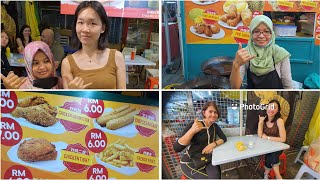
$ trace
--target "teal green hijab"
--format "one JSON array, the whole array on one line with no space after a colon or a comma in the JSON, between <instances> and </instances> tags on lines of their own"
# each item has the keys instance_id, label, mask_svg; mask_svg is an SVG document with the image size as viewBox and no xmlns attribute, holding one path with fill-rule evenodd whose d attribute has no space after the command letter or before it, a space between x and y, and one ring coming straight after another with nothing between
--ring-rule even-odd
<instances>
[{"instance_id":1,"label":"teal green hijab","mask_svg":"<svg viewBox=\"0 0 320 180\"><path fill-rule=\"evenodd\" d=\"M250 38L248 42L248 44L246 48L252 56L256 57L251 60L250 61L250 71L259 76L264 75L268 73L272 70L274 69L273 62L273 57L274 59L275 64L276 64L280 62L285 58L291 55L290 54L290 53L283 48L275 44L275 34L273 30L273 24L270 18L264 15L259 15L255 17L251 20L250 27ZM257 45L253 42L253 35L252 33L255 28L261 24L262 23L263 23L271 30L272 34L269 44L263 47L261 47Z\"/></svg>"}]
</instances>

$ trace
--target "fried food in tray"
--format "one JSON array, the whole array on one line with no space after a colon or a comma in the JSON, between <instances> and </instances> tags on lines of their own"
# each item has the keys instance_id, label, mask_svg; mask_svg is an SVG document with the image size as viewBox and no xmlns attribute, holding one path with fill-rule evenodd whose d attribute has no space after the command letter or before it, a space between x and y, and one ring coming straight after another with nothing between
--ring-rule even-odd
<instances>
[{"instance_id":1,"label":"fried food in tray","mask_svg":"<svg viewBox=\"0 0 320 180\"><path fill-rule=\"evenodd\" d=\"M98 156L101 161L105 162L117 167L121 168L122 166L133 167L135 166L135 164L133 160L136 150L130 147L127 144L126 145L124 140L120 140L120 139L115 142L111 144L108 145L105 150L99 153L99 156Z\"/></svg>"},{"instance_id":2,"label":"fried food in tray","mask_svg":"<svg viewBox=\"0 0 320 180\"><path fill-rule=\"evenodd\" d=\"M57 109L48 104L48 103L44 98L35 96L37 97L27 98L23 99L12 113L11 113L13 117L19 118L21 117L34 124L40 125L46 127L54 125L58 121L55 117L57 113Z\"/></svg>"},{"instance_id":3,"label":"fried food in tray","mask_svg":"<svg viewBox=\"0 0 320 180\"><path fill-rule=\"evenodd\" d=\"M136 108L128 106L130 105L125 105L125 106L119 108L114 110L114 111L104 114L101 117L97 118L97 122L100 126L105 127L111 130L115 130L128 125L132 123L134 120L134 115L137 114L136 109Z\"/></svg>"},{"instance_id":4,"label":"fried food in tray","mask_svg":"<svg viewBox=\"0 0 320 180\"><path fill-rule=\"evenodd\" d=\"M209 37L210 37L214 34L216 34L220 32L220 28L219 27L212 24L200 23L198 24L197 24L193 26L196 32L196 33L200 34L204 34Z\"/></svg>"},{"instance_id":5,"label":"fried food in tray","mask_svg":"<svg viewBox=\"0 0 320 180\"><path fill-rule=\"evenodd\" d=\"M45 139L39 138L31 138L33 139L26 140L19 145L17 153L18 157L22 160L28 162L44 161L49 160L55 160L57 157L57 152L55 148L55 146Z\"/></svg>"}]
</instances>

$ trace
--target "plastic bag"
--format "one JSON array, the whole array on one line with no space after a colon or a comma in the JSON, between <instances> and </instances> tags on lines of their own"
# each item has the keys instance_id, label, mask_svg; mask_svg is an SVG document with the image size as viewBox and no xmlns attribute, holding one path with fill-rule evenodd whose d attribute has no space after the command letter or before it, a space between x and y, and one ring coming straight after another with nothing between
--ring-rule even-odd
<instances>
[{"instance_id":1,"label":"plastic bag","mask_svg":"<svg viewBox=\"0 0 320 180\"><path fill-rule=\"evenodd\" d=\"M320 173L320 162L319 164L320 156L320 135L309 147L307 151L304 156L304 163L309 167L318 173Z\"/></svg>"}]
</instances>

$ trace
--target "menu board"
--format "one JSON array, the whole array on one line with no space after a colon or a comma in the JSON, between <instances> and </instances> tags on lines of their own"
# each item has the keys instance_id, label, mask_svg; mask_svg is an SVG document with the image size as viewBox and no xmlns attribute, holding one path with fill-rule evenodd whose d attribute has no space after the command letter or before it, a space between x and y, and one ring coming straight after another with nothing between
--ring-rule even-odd
<instances>
[{"instance_id":1,"label":"menu board","mask_svg":"<svg viewBox=\"0 0 320 180\"><path fill-rule=\"evenodd\" d=\"M113 17L135 18L154 19L159 19L159 1L157 0L146 0L142 1L134 0L100 0L104 7L108 16ZM67 14L74 15L77 7L82 1L78 0L62 0L61 3L61 14Z\"/></svg>"},{"instance_id":2,"label":"menu board","mask_svg":"<svg viewBox=\"0 0 320 180\"><path fill-rule=\"evenodd\" d=\"M185 1L185 6L186 38L187 44L226 44L247 43L250 37L249 28L250 23L253 17L257 15L263 14L263 11L297 12L315 12L319 11L319 1L309 0L304 0L300 1L294 0L280 0L258 1L246 1L242 0L238 1L230 0L225 1L215 0L207 0L205 1L194 0L190 1ZM319 19L319 13L317 17ZM315 34L318 33L318 29Z\"/></svg>"},{"instance_id":3,"label":"menu board","mask_svg":"<svg viewBox=\"0 0 320 180\"><path fill-rule=\"evenodd\" d=\"M316 45L320 45L320 5L318 5L317 13L316 15L315 30L315 43Z\"/></svg>"},{"instance_id":4,"label":"menu board","mask_svg":"<svg viewBox=\"0 0 320 180\"><path fill-rule=\"evenodd\" d=\"M81 179L159 179L159 107L136 104L75 97L31 92L1 91L1 179L30 179L34 178L39 179L61 179L66 178Z\"/></svg>"}]
</instances>

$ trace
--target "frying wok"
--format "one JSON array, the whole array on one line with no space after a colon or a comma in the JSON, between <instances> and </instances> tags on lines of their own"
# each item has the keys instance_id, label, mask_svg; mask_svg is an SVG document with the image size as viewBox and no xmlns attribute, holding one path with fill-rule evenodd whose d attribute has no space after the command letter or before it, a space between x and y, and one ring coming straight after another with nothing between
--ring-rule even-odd
<instances>
[{"instance_id":1,"label":"frying wok","mask_svg":"<svg viewBox=\"0 0 320 180\"><path fill-rule=\"evenodd\" d=\"M215 57L208 60L202 63L201 68L202 72L206 75L220 75L227 76L231 74L232 67L233 57L225 56L218 56L220 57Z\"/></svg>"},{"instance_id":2,"label":"frying wok","mask_svg":"<svg viewBox=\"0 0 320 180\"><path fill-rule=\"evenodd\" d=\"M178 89L230 89L229 80L228 78L221 76L211 75L207 75L205 76L201 76L194 79L186 82L183 84L174 88Z\"/></svg>"}]
</instances>

